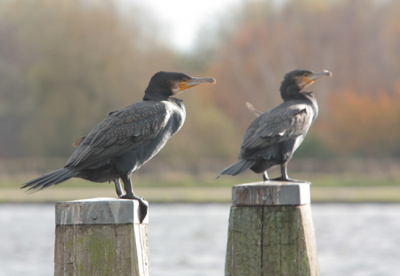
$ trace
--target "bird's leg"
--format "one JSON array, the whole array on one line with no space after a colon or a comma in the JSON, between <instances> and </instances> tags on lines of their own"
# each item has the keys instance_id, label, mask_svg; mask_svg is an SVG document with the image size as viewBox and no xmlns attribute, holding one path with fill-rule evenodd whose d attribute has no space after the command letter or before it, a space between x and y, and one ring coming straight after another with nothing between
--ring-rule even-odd
<instances>
[{"instance_id":1,"label":"bird's leg","mask_svg":"<svg viewBox=\"0 0 400 276\"><path fill-rule=\"evenodd\" d=\"M120 181L120 179L118 178L116 179L113 180L113 181L115 185L116 192L119 198L120 198L124 196L124 191L123 193L122 187Z\"/></svg>"},{"instance_id":2,"label":"bird's leg","mask_svg":"<svg viewBox=\"0 0 400 276\"><path fill-rule=\"evenodd\" d=\"M120 197L122 199L133 199L138 200L139 204L139 215L140 223L142 223L147 214L148 207L147 203L144 202L143 198L141 198L135 195L133 191L130 179L130 177L124 176L120 178L122 179L124 186L124 187L126 194Z\"/></svg>"},{"instance_id":3,"label":"bird's leg","mask_svg":"<svg viewBox=\"0 0 400 276\"><path fill-rule=\"evenodd\" d=\"M265 181L269 181L270 180L268 175L267 170L263 172L263 179L264 183Z\"/></svg>"},{"instance_id":4,"label":"bird's leg","mask_svg":"<svg viewBox=\"0 0 400 276\"><path fill-rule=\"evenodd\" d=\"M289 179L287 171L287 163L283 164L281 166L281 176L282 180L287 181L289 181Z\"/></svg>"},{"instance_id":5,"label":"bird's leg","mask_svg":"<svg viewBox=\"0 0 400 276\"><path fill-rule=\"evenodd\" d=\"M287 168L287 163L281 165L281 177L275 178L272 180L278 181L295 182L306 182L304 181L299 180L291 179L288 177Z\"/></svg>"}]
</instances>

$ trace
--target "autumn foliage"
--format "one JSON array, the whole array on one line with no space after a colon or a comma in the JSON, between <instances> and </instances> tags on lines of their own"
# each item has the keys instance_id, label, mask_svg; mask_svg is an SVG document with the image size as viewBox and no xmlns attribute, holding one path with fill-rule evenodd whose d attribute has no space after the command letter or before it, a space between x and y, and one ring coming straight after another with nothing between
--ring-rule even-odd
<instances>
[{"instance_id":1,"label":"autumn foliage","mask_svg":"<svg viewBox=\"0 0 400 276\"><path fill-rule=\"evenodd\" d=\"M382 91L373 96L361 95L351 90L348 90L331 94L329 105L329 119L324 120L326 123L326 143L343 154L355 154L363 156L368 155L376 156L393 155L399 154L400 146L400 86L396 85L393 93Z\"/></svg>"},{"instance_id":2,"label":"autumn foliage","mask_svg":"<svg viewBox=\"0 0 400 276\"><path fill-rule=\"evenodd\" d=\"M74 149L71 145L77 139L83 136L109 112L140 100L151 75L158 71L181 71L196 76L215 77L217 85L197 88L178 96L185 100L188 114L185 126L168 144L158 157L170 160L177 158L197 160L206 158L235 160L244 131L255 116L246 109L245 102L251 102L258 110L265 111L281 103L279 87L285 73L294 69L330 70L334 77L321 79L308 89L314 91L320 106L320 114L298 153L304 156L340 155L349 156L400 156L400 1L344 0L320 1L316 0L260 1L245 1L233 11L229 10L217 24L200 32L196 49L190 54L177 53L161 40L156 30L157 22L138 9L122 12L114 1L104 1L96 5L95 1L21 0L0 1L0 158L32 156L54 156L67 157Z\"/></svg>"},{"instance_id":3,"label":"autumn foliage","mask_svg":"<svg viewBox=\"0 0 400 276\"><path fill-rule=\"evenodd\" d=\"M240 126L242 133L254 117L243 104L247 101L253 103L257 109L265 111L281 103L279 87L285 73L294 69L308 69L318 71L329 69L333 74L333 78L320 80L307 89L315 92L320 108L320 114L304 144L319 141L319 145L335 155L377 156L394 156L399 155L400 142L399 131L400 110L399 106L400 52L400 1L385 2L352 0L348 1L328 1L298 0L286 2L282 7L276 7L272 1L254 1L245 3L237 17L239 21L233 29L225 29L227 34L218 51L218 55L209 68L209 72L218 80L218 86L212 88L214 100Z\"/></svg>"}]
</instances>

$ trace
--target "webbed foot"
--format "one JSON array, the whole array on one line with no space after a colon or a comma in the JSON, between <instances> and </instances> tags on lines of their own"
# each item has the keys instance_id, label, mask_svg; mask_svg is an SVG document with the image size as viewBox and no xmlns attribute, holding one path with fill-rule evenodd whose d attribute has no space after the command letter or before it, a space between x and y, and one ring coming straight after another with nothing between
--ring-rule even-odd
<instances>
[{"instance_id":1,"label":"webbed foot","mask_svg":"<svg viewBox=\"0 0 400 276\"><path fill-rule=\"evenodd\" d=\"M281 176L277 178L271 179L275 181L293 182L307 183L309 183L305 181L292 179L288 177L287 168L287 163L281 165Z\"/></svg>"},{"instance_id":2,"label":"webbed foot","mask_svg":"<svg viewBox=\"0 0 400 276\"><path fill-rule=\"evenodd\" d=\"M299 180L288 178L287 178L280 176L282 177L278 177L270 180L276 181L289 182L295 182L306 183L306 181Z\"/></svg>"}]
</instances>

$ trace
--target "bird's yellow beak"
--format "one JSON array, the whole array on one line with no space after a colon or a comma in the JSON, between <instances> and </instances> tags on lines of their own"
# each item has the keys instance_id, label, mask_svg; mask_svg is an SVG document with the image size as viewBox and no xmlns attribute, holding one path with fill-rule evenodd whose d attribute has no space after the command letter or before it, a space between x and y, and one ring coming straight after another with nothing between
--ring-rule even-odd
<instances>
[{"instance_id":1,"label":"bird's yellow beak","mask_svg":"<svg viewBox=\"0 0 400 276\"><path fill-rule=\"evenodd\" d=\"M307 76L304 76L303 81L306 85L310 85L311 84L317 80L323 77L331 77L332 75L331 71L325 70L322 72L316 72L311 74Z\"/></svg>"},{"instance_id":2,"label":"bird's yellow beak","mask_svg":"<svg viewBox=\"0 0 400 276\"><path fill-rule=\"evenodd\" d=\"M200 84L205 83L211 83L215 84L216 82L217 81L213 78L192 78L185 81L182 81L179 85L179 91L182 91L193 87Z\"/></svg>"}]
</instances>

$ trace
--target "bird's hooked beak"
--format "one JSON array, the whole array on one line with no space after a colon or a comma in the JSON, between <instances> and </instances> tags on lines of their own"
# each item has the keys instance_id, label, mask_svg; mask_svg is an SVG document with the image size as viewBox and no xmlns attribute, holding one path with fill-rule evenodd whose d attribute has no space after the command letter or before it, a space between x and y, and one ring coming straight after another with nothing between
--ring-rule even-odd
<instances>
[{"instance_id":1,"label":"bird's hooked beak","mask_svg":"<svg viewBox=\"0 0 400 276\"><path fill-rule=\"evenodd\" d=\"M304 76L303 81L305 84L307 86L311 84L317 80L323 77L331 77L332 75L331 71L325 70L322 72L314 72L311 74L307 76Z\"/></svg>"},{"instance_id":2,"label":"bird's hooked beak","mask_svg":"<svg viewBox=\"0 0 400 276\"><path fill-rule=\"evenodd\" d=\"M193 87L200 84L205 83L211 83L215 84L216 82L217 81L213 78L196 78L194 77L186 80L182 80L182 81L178 86L179 92Z\"/></svg>"}]
</instances>

